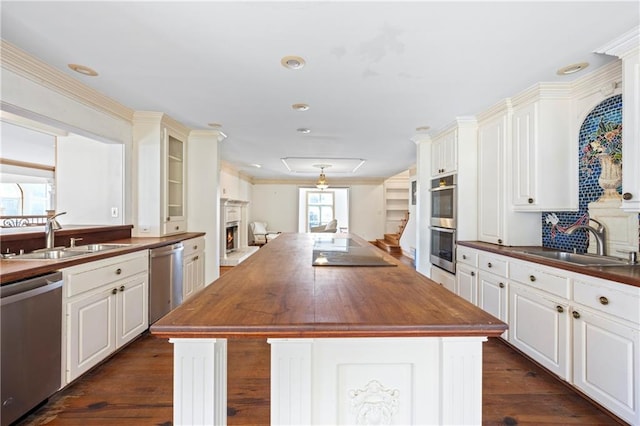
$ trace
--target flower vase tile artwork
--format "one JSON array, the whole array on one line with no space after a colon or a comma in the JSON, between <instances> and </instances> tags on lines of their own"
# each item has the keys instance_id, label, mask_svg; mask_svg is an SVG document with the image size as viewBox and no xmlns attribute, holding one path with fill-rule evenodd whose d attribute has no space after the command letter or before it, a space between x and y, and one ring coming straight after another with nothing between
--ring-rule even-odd
<instances>
[{"instance_id":1,"label":"flower vase tile artwork","mask_svg":"<svg viewBox=\"0 0 640 426\"><path fill-rule=\"evenodd\" d=\"M589 204L597 201L604 202L621 199L622 142L622 95L615 95L603 101L590 111L581 124L579 131L579 149L576 160L579 165L579 210L575 212L545 212L541 214L542 246L568 251L575 249L581 253L587 251L587 241L583 233L575 233L570 235L557 231L584 220L589 217Z\"/></svg>"},{"instance_id":2,"label":"flower vase tile artwork","mask_svg":"<svg viewBox=\"0 0 640 426\"><path fill-rule=\"evenodd\" d=\"M599 200L612 199L620 199L621 197L618 190L622 182L622 123L606 122L602 117L596 131L592 134L589 142L582 148L581 165L581 170L585 170L588 174L592 174L596 161L600 167L600 175L597 182L604 191Z\"/></svg>"}]
</instances>

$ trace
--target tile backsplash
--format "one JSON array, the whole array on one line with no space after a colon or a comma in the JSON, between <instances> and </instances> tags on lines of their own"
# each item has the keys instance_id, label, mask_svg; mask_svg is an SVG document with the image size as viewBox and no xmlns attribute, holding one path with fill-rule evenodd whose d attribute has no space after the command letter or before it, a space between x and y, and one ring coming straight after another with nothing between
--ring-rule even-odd
<instances>
[{"instance_id":1,"label":"tile backsplash","mask_svg":"<svg viewBox=\"0 0 640 426\"><path fill-rule=\"evenodd\" d=\"M575 158L579 165L579 210L575 212L554 212L558 219L558 226L567 227L573 224L585 215L588 215L588 205L600 198L604 191L597 182L600 175L600 165L596 162L592 165L591 170L581 167L585 153L585 147L593 140L593 136L601 122L617 124L622 124L622 95L617 95L606 99L599 104L587 115L580 128L579 137L579 148ZM542 244L546 247L569 251L576 249L579 253L587 252L588 240L589 236L584 232L577 232L571 235L565 234L553 228L551 223L547 222L547 217L551 212L544 212L541 216ZM621 187L617 191L621 194Z\"/></svg>"}]
</instances>

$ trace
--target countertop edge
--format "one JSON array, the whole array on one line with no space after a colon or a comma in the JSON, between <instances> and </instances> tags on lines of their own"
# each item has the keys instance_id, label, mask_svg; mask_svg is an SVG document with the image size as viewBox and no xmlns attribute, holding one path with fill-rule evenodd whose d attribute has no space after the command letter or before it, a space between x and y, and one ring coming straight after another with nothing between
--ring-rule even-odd
<instances>
[{"instance_id":1,"label":"countertop edge","mask_svg":"<svg viewBox=\"0 0 640 426\"><path fill-rule=\"evenodd\" d=\"M528 255L520 251L545 248L538 246L504 246L478 241L457 241L458 245L467 247L513 258L539 264L580 274L608 280L637 287L640 287L640 266L607 266L603 267L572 265L564 262Z\"/></svg>"}]
</instances>

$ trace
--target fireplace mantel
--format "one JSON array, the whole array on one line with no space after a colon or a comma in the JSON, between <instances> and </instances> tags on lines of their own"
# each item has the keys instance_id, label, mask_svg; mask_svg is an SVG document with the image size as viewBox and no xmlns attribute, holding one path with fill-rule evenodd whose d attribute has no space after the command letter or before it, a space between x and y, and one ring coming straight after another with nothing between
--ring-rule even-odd
<instances>
[{"instance_id":1,"label":"fireplace mantel","mask_svg":"<svg viewBox=\"0 0 640 426\"><path fill-rule=\"evenodd\" d=\"M221 210L220 214L221 222L220 243L221 252L220 266L235 266L247 258L257 250L257 247L248 246L247 207L249 201L221 198ZM233 236L235 242L235 246L232 252L227 250L227 228L232 226L237 226L237 232Z\"/></svg>"}]
</instances>

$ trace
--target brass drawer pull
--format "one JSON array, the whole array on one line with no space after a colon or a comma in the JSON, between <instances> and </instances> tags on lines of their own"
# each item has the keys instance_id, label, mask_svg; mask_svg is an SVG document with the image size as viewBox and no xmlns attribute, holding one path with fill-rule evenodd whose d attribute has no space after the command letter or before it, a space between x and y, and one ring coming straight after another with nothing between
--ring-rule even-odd
<instances>
[{"instance_id":1,"label":"brass drawer pull","mask_svg":"<svg viewBox=\"0 0 640 426\"><path fill-rule=\"evenodd\" d=\"M199 259L199 256L196 256L192 259L195 261Z\"/></svg>"},{"instance_id":2,"label":"brass drawer pull","mask_svg":"<svg viewBox=\"0 0 640 426\"><path fill-rule=\"evenodd\" d=\"M528 202L529 204L533 204L534 200L533 198L528 198Z\"/></svg>"},{"instance_id":3,"label":"brass drawer pull","mask_svg":"<svg viewBox=\"0 0 640 426\"><path fill-rule=\"evenodd\" d=\"M463 254L462 257L462 259L466 260L467 259L466 255Z\"/></svg>"},{"instance_id":4,"label":"brass drawer pull","mask_svg":"<svg viewBox=\"0 0 640 426\"><path fill-rule=\"evenodd\" d=\"M113 295L117 294L118 290L115 288L114 289L113 288L111 292Z\"/></svg>"},{"instance_id":5,"label":"brass drawer pull","mask_svg":"<svg viewBox=\"0 0 640 426\"><path fill-rule=\"evenodd\" d=\"M564 312L564 308L562 306L558 305L557 307L556 305L556 309L558 313L562 313Z\"/></svg>"},{"instance_id":6,"label":"brass drawer pull","mask_svg":"<svg viewBox=\"0 0 640 426\"><path fill-rule=\"evenodd\" d=\"M119 289L120 292L124 292L125 288L125 287L123 284Z\"/></svg>"},{"instance_id":7,"label":"brass drawer pull","mask_svg":"<svg viewBox=\"0 0 640 426\"><path fill-rule=\"evenodd\" d=\"M487 265L490 269L492 267L492 263L490 262L488 262Z\"/></svg>"},{"instance_id":8,"label":"brass drawer pull","mask_svg":"<svg viewBox=\"0 0 640 426\"><path fill-rule=\"evenodd\" d=\"M600 297L599 298L599 302L603 305L608 305L609 302L607 298L608 297L602 296Z\"/></svg>"},{"instance_id":9,"label":"brass drawer pull","mask_svg":"<svg viewBox=\"0 0 640 426\"><path fill-rule=\"evenodd\" d=\"M574 310L572 314L573 318L578 319L580 318L580 316L579 312L575 311Z\"/></svg>"},{"instance_id":10,"label":"brass drawer pull","mask_svg":"<svg viewBox=\"0 0 640 426\"><path fill-rule=\"evenodd\" d=\"M505 287L504 283L500 282L499 285L500 288L504 288Z\"/></svg>"},{"instance_id":11,"label":"brass drawer pull","mask_svg":"<svg viewBox=\"0 0 640 426\"><path fill-rule=\"evenodd\" d=\"M470 274L471 276L475 276L475 272L472 271Z\"/></svg>"},{"instance_id":12,"label":"brass drawer pull","mask_svg":"<svg viewBox=\"0 0 640 426\"><path fill-rule=\"evenodd\" d=\"M535 282L536 281L536 277L534 275L530 275L529 279L530 279L531 282Z\"/></svg>"},{"instance_id":13,"label":"brass drawer pull","mask_svg":"<svg viewBox=\"0 0 640 426\"><path fill-rule=\"evenodd\" d=\"M122 269L120 268L118 268L115 273L118 275L120 275L122 273Z\"/></svg>"}]
</instances>

